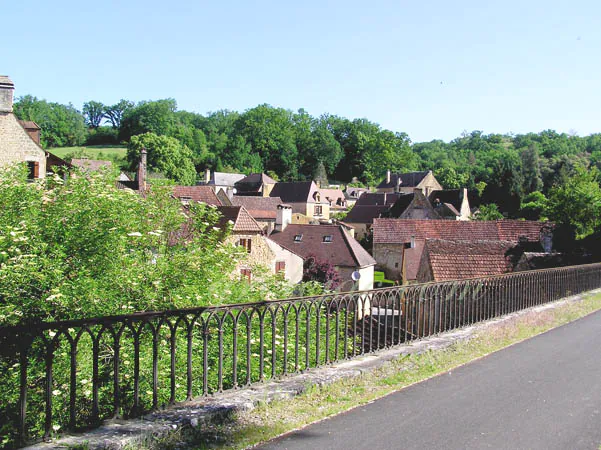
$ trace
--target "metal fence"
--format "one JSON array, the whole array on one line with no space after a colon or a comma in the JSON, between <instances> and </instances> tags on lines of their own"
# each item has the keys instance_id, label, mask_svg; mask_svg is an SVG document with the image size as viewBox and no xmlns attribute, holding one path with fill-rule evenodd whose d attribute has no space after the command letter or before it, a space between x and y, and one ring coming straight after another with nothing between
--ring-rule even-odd
<instances>
[{"instance_id":1,"label":"metal fence","mask_svg":"<svg viewBox=\"0 0 601 450\"><path fill-rule=\"evenodd\" d=\"M464 326L574 294L601 287L601 264L578 266L516 273L486 278L395 287L382 289L256 303L156 312L0 328L0 441L11 447L48 437L59 431L88 429L108 418L133 417L168 404L243 386L334 362Z\"/></svg>"}]
</instances>

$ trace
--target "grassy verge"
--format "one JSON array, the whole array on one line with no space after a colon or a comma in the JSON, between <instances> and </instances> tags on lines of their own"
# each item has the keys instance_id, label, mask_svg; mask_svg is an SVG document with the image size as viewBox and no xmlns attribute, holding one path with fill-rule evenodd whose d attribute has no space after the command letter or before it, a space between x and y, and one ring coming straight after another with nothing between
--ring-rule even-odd
<instances>
[{"instance_id":1,"label":"grassy verge","mask_svg":"<svg viewBox=\"0 0 601 450\"><path fill-rule=\"evenodd\" d=\"M601 308L601 294L586 295L582 302L567 304L538 313L531 312L508 322L496 325L480 332L472 340L457 343L446 349L403 357L378 370L365 374L361 377L339 381L322 387L311 388L304 394L292 400L280 401L257 407L251 412L240 414L227 424L202 429L202 434L193 430L160 443L160 448L181 447L181 438L189 443L189 448L246 448L268 440L285 433L370 402L407 386L417 383L524 340L587 315Z\"/></svg>"}]
</instances>

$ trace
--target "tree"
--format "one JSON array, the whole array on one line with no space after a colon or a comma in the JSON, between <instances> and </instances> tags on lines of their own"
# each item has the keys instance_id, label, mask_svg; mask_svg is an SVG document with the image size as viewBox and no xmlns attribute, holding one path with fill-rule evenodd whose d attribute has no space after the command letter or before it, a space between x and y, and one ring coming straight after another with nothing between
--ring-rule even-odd
<instances>
[{"instance_id":1,"label":"tree","mask_svg":"<svg viewBox=\"0 0 601 450\"><path fill-rule=\"evenodd\" d=\"M555 222L561 227L572 232L576 239L582 239L598 231L601 224L601 189L599 185L599 171L595 168L588 170L584 168L577 168L575 174L565 180L565 182L552 188L549 193L547 212L549 219Z\"/></svg>"},{"instance_id":2,"label":"tree","mask_svg":"<svg viewBox=\"0 0 601 450\"><path fill-rule=\"evenodd\" d=\"M317 183L319 187L323 188L327 188L329 184L326 170L324 164L320 161L316 168L314 173L313 176L313 180Z\"/></svg>"},{"instance_id":3,"label":"tree","mask_svg":"<svg viewBox=\"0 0 601 450\"><path fill-rule=\"evenodd\" d=\"M95 129L99 127L101 123L105 116L105 111L106 107L102 103L95 101L90 101L83 104L83 114L85 119L88 126Z\"/></svg>"},{"instance_id":4,"label":"tree","mask_svg":"<svg viewBox=\"0 0 601 450\"><path fill-rule=\"evenodd\" d=\"M520 217L521 217L527 220L545 220L545 213L548 207L548 201L545 195L542 192L536 191L525 196L522 202L520 209Z\"/></svg>"},{"instance_id":5,"label":"tree","mask_svg":"<svg viewBox=\"0 0 601 450\"><path fill-rule=\"evenodd\" d=\"M303 281L307 282L310 281L316 281L322 283L327 289L334 290L342 281L339 274L334 265L327 261L321 260L314 256L310 256L304 261L303 272Z\"/></svg>"},{"instance_id":6,"label":"tree","mask_svg":"<svg viewBox=\"0 0 601 450\"><path fill-rule=\"evenodd\" d=\"M136 135L150 132L158 135L165 136L171 132L176 124L176 119L175 112L177 108L177 102L173 99L166 99L162 100L141 102L133 108L128 109L124 112L120 126L120 139L128 141L131 137Z\"/></svg>"},{"instance_id":7,"label":"tree","mask_svg":"<svg viewBox=\"0 0 601 450\"><path fill-rule=\"evenodd\" d=\"M123 99L121 99L117 104L110 106L106 107L104 111L106 117L111 123L113 128L117 129L120 128L121 123L123 116L129 109L133 108L134 104L133 102Z\"/></svg>"},{"instance_id":8,"label":"tree","mask_svg":"<svg viewBox=\"0 0 601 450\"><path fill-rule=\"evenodd\" d=\"M18 100L14 105L14 112L18 119L37 122L41 129L41 144L44 148L82 145L86 139L87 131L84 118L82 114L70 104L66 105L55 103L50 103L45 100L40 100L30 95L26 95Z\"/></svg>"},{"instance_id":9,"label":"tree","mask_svg":"<svg viewBox=\"0 0 601 450\"><path fill-rule=\"evenodd\" d=\"M196 180L196 171L192 162L193 155L187 146L183 145L177 140L173 138L165 136L159 136L153 133L147 133L137 136L133 136L128 147L127 157L132 169L136 168L139 161L141 148L146 148L148 153L147 159L148 163L148 169L161 172L167 177L183 185L193 185Z\"/></svg>"},{"instance_id":10,"label":"tree","mask_svg":"<svg viewBox=\"0 0 601 450\"><path fill-rule=\"evenodd\" d=\"M498 220L503 219L504 217L499 210L497 205L493 203L481 205L475 217L475 220L483 221Z\"/></svg>"},{"instance_id":11,"label":"tree","mask_svg":"<svg viewBox=\"0 0 601 450\"><path fill-rule=\"evenodd\" d=\"M459 189L467 186L469 177L469 175L465 173L458 173L451 167L442 167L435 172L435 177L445 189Z\"/></svg>"},{"instance_id":12,"label":"tree","mask_svg":"<svg viewBox=\"0 0 601 450\"><path fill-rule=\"evenodd\" d=\"M522 188L524 193L528 194L533 192L540 191L543 187L539 158L539 152L536 144L532 144L520 151L520 155L522 162L522 179L523 183Z\"/></svg>"}]
</instances>

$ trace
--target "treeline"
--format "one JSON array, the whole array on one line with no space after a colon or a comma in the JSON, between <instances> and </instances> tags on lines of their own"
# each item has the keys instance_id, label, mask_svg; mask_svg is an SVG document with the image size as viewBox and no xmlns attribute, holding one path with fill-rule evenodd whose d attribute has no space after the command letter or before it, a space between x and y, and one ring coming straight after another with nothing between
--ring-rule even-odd
<instances>
[{"instance_id":1,"label":"treeline","mask_svg":"<svg viewBox=\"0 0 601 450\"><path fill-rule=\"evenodd\" d=\"M268 172L283 180L311 179L322 163L331 181L350 182L355 177L361 182L372 186L383 178L387 169L394 171L432 170L446 188L466 187L480 190L484 203L497 203L503 212L516 215L524 201L529 202L532 192L547 195L551 187L563 182L578 169L601 165L601 134L579 137L553 131L515 135L485 134L479 131L464 134L448 143L438 140L422 143L412 143L407 134L384 129L377 124L366 119L351 120L329 114L313 117L302 109L295 112L263 104L242 113L224 110L204 115L178 110L176 100L170 99L134 103L123 99L115 105L105 105L96 101L86 102L81 113L71 105L61 105L25 95L15 105L15 111L19 118L36 121L42 128L42 142L47 147L89 144L110 144L125 143L131 147L128 157L131 168L136 164L138 148L148 144L151 169L160 170L178 181L193 182L206 167L219 171Z\"/></svg>"}]
</instances>

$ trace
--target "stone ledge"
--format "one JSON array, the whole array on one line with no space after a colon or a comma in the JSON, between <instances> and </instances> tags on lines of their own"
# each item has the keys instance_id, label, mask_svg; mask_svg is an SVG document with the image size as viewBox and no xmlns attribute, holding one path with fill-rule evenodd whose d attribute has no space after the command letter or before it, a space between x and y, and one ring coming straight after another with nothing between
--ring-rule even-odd
<instances>
[{"instance_id":1,"label":"stone ledge","mask_svg":"<svg viewBox=\"0 0 601 450\"><path fill-rule=\"evenodd\" d=\"M539 312L581 300L583 295L576 295L548 304L531 308L463 328L427 338L346 361L341 361L324 367L235 390L231 390L209 397L178 403L163 410L153 412L138 419L106 421L101 427L83 434L65 436L54 441L28 446L27 450L39 450L60 449L81 446L97 450L103 449L118 450L137 447L146 442L167 438L170 434L187 427L197 428L209 423L223 423L239 411L250 411L260 404L294 397L303 393L311 385L323 386L342 379L355 377L378 369L390 361L405 355L418 354L431 350L443 349L457 342L467 340L473 337L477 331L493 328L531 312ZM601 288L587 293L600 293Z\"/></svg>"}]
</instances>

